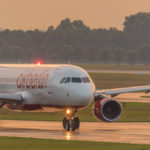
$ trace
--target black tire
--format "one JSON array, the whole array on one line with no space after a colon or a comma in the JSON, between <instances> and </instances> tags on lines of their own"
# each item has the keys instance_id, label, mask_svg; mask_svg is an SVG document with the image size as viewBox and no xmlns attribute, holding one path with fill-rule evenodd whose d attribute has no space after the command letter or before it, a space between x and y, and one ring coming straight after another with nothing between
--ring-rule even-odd
<instances>
[{"instance_id":1,"label":"black tire","mask_svg":"<svg viewBox=\"0 0 150 150\"><path fill-rule=\"evenodd\" d=\"M78 117L76 117L73 119L72 126L72 131L74 131L74 130L79 128L80 124L80 121Z\"/></svg>"},{"instance_id":2,"label":"black tire","mask_svg":"<svg viewBox=\"0 0 150 150\"><path fill-rule=\"evenodd\" d=\"M64 130L69 131L70 131L70 124L68 124L70 123L66 124L66 129Z\"/></svg>"},{"instance_id":3,"label":"black tire","mask_svg":"<svg viewBox=\"0 0 150 150\"><path fill-rule=\"evenodd\" d=\"M80 121L79 117L75 117L74 119L76 123L76 128L77 130L80 126Z\"/></svg>"},{"instance_id":4,"label":"black tire","mask_svg":"<svg viewBox=\"0 0 150 150\"><path fill-rule=\"evenodd\" d=\"M68 123L67 117L64 117L63 120L63 128L66 129L66 126Z\"/></svg>"},{"instance_id":5,"label":"black tire","mask_svg":"<svg viewBox=\"0 0 150 150\"><path fill-rule=\"evenodd\" d=\"M66 118L68 117L64 117L63 122L63 126L66 131L70 131L70 123L68 119Z\"/></svg>"}]
</instances>

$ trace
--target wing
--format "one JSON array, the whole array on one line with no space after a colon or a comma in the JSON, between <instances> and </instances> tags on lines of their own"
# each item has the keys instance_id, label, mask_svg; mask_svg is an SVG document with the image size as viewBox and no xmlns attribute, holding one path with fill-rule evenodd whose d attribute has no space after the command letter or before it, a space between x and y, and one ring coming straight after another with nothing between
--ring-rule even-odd
<instances>
[{"instance_id":1,"label":"wing","mask_svg":"<svg viewBox=\"0 0 150 150\"><path fill-rule=\"evenodd\" d=\"M21 94L9 94L5 93L7 94L0 93L0 102L3 103L21 103L22 102L22 98Z\"/></svg>"},{"instance_id":2,"label":"wing","mask_svg":"<svg viewBox=\"0 0 150 150\"><path fill-rule=\"evenodd\" d=\"M128 93L135 92L144 91L145 93L149 93L150 91L150 85L148 86L140 86L134 87L120 88L116 89L104 90L96 90L95 96L97 96L103 94L107 95L111 95L111 97L114 97L122 93Z\"/></svg>"}]
</instances>

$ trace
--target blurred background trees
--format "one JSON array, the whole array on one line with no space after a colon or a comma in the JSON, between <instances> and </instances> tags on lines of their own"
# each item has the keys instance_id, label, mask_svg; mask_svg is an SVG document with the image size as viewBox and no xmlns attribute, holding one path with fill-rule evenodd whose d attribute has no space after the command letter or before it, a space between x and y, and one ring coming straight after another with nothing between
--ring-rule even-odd
<instances>
[{"instance_id":1,"label":"blurred background trees","mask_svg":"<svg viewBox=\"0 0 150 150\"><path fill-rule=\"evenodd\" d=\"M123 29L122 31L112 27L113 28L108 29L102 28L92 29L86 25L84 23L82 20L71 20L67 18L61 21L59 25L55 28L50 25L46 31L41 31L37 29L25 31L21 30L6 30L0 31L0 62L18 62L19 59L22 62L34 62L34 60L38 58L43 59L45 63L57 62L62 62L61 61L65 63L69 61L79 62L83 62L96 63L94 62L103 63L117 63L118 65L122 63L128 63L134 65L137 63L150 64L150 12L140 12L139 13L125 17L125 20L123 24Z\"/></svg>"}]
</instances>

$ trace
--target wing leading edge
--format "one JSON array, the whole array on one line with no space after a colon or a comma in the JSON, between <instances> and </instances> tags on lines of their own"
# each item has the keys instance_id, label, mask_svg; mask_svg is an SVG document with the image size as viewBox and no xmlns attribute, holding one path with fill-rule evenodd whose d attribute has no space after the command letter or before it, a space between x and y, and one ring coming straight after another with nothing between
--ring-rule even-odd
<instances>
[{"instance_id":1,"label":"wing leading edge","mask_svg":"<svg viewBox=\"0 0 150 150\"><path fill-rule=\"evenodd\" d=\"M111 97L114 97L120 94L124 93L128 93L135 92L144 91L145 93L149 93L150 91L150 85L148 86L138 86L134 87L120 88L116 89L104 90L96 90L95 96L97 96L103 94L107 95L111 95Z\"/></svg>"}]
</instances>

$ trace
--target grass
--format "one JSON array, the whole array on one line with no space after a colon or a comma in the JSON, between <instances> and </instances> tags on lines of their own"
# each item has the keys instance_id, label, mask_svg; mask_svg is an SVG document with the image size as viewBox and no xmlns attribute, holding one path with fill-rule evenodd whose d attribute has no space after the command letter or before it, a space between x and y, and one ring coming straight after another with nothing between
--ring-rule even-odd
<instances>
[{"instance_id":1,"label":"grass","mask_svg":"<svg viewBox=\"0 0 150 150\"><path fill-rule=\"evenodd\" d=\"M141 96L141 98L150 98L150 96Z\"/></svg>"},{"instance_id":2,"label":"grass","mask_svg":"<svg viewBox=\"0 0 150 150\"><path fill-rule=\"evenodd\" d=\"M0 113L0 120L28 120L32 121L30 120L39 121L60 121L62 120L64 116L64 112L63 111L51 112L18 112L5 109L2 109Z\"/></svg>"},{"instance_id":3,"label":"grass","mask_svg":"<svg viewBox=\"0 0 150 150\"><path fill-rule=\"evenodd\" d=\"M121 122L150 122L150 104L148 103L133 103L129 102L131 103L127 103L127 107L123 108L123 110L122 115L118 121Z\"/></svg>"},{"instance_id":4,"label":"grass","mask_svg":"<svg viewBox=\"0 0 150 150\"><path fill-rule=\"evenodd\" d=\"M62 121L63 117L64 117L64 113L63 111L57 112L14 112L9 110L9 111L5 109L2 109L0 113L0 119L7 120L27 120L44 121ZM129 102L128 104L127 102L127 107L123 108L123 112L121 118L117 121L122 122L142 122L150 122L150 104L148 103L133 103ZM91 104L90 106L82 110L78 111L79 112L75 115L78 116L79 116L81 121L84 122L97 122L100 120L97 120L94 116L92 111L93 105Z\"/></svg>"},{"instance_id":5,"label":"grass","mask_svg":"<svg viewBox=\"0 0 150 150\"><path fill-rule=\"evenodd\" d=\"M119 73L92 73L88 74L90 75L93 80L93 81L95 84L97 89L103 89L120 88L124 87L137 86L147 85L149 84L150 86L150 74L135 74Z\"/></svg>"},{"instance_id":6,"label":"grass","mask_svg":"<svg viewBox=\"0 0 150 150\"><path fill-rule=\"evenodd\" d=\"M73 141L57 140L43 139L25 138L7 137L0 137L0 149L3 150L50 150L48 149L57 150L74 150L78 149L79 150L83 150L84 148L87 150L111 150L148 150L150 149L150 145L134 144L113 143L100 142L84 141Z\"/></svg>"},{"instance_id":7,"label":"grass","mask_svg":"<svg viewBox=\"0 0 150 150\"><path fill-rule=\"evenodd\" d=\"M134 71L132 70L138 71L142 71L140 70L146 71L150 71L150 65L146 65L140 64L136 65L132 66L134 65L123 64L119 65L115 64L74 64L81 67L85 69L94 70L96 69L101 70L129 70Z\"/></svg>"}]
</instances>

